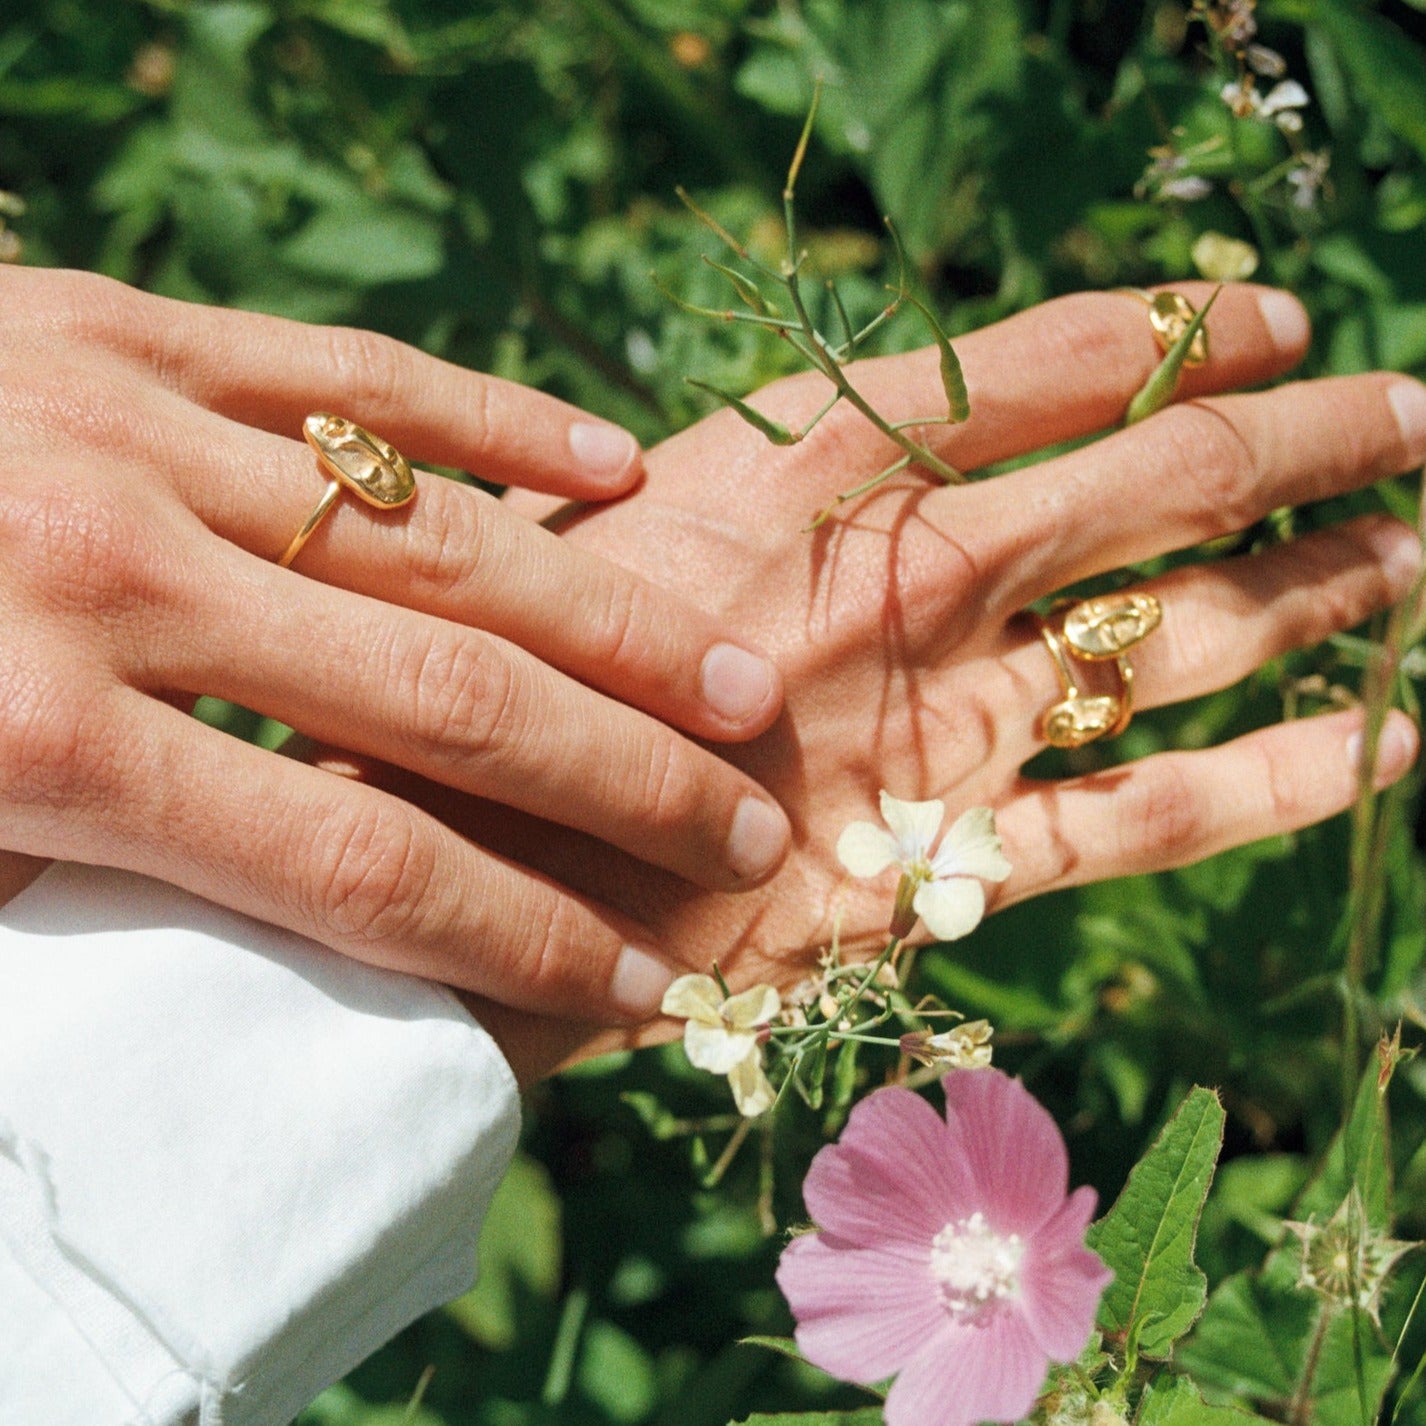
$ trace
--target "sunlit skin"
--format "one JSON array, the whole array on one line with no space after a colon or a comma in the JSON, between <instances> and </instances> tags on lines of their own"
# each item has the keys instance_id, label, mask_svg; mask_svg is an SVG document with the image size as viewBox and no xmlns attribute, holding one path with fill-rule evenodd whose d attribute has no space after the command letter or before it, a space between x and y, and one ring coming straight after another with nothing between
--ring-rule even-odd
<instances>
[{"instance_id":1,"label":"sunlit skin","mask_svg":"<svg viewBox=\"0 0 1426 1426\"><path fill-rule=\"evenodd\" d=\"M617 561L692 602L777 659L787 692L784 713L761 737L722 751L781 802L793 824L793 850L779 871L752 892L709 891L584 836L349 755L322 757L330 770L359 776L428 807L459 832L637 919L673 963L699 971L718 961L734 990L764 979L785 990L805 975L839 914L843 949L855 956L882 949L895 880L854 882L833 854L843 827L874 815L880 788L906 799L944 798L950 817L975 804L993 807L1013 874L988 892L992 909L1058 887L1181 864L1334 814L1351 803L1358 775L1348 745L1361 717L1349 711L1262 730L1218 749L1169 753L1075 781L1030 782L1020 769L1040 748L1038 718L1058 695L1054 669L1025 606L1073 581L1246 527L1271 509L1357 488L1418 463L1426 450L1426 392L1409 378L1379 373L1223 395L1286 373L1306 350L1307 323L1293 298L1230 285L1212 311L1210 361L1184 374L1177 405L1095 445L994 479L949 489L907 472L806 534L808 517L862 475L888 463L887 442L857 414L839 407L800 445L775 450L730 412L712 416L647 453L645 482L630 496L563 521L564 539ZM1416 538L1401 524L1373 515L1252 557L1174 572L1143 587L1163 603L1163 625L1133 653L1140 708L1193 697L1232 683L1278 653L1350 626L1404 593L1420 562ZM926 432L943 457L967 472L1116 424L1160 356L1141 301L1123 294L1084 294L1045 305L958 341L973 408L966 424ZM601 1049L671 1037L679 1028L666 1020L616 1032L514 1009L488 995L472 1000L524 1080ZM860 388L889 420L933 410L941 389L934 350L853 367ZM365 511L344 510L313 542L327 540L327 568L378 558L390 534ZM786 380L754 398L761 409L797 427L824 402L822 377ZM479 944L465 944L449 979L467 984L473 970L522 999L517 973ZM1399 776L1416 753L1411 723L1394 716L1382 742L1381 777ZM524 496L511 506L533 516L548 510ZM561 966L541 963L542 985L557 983ZM382 594L407 598L394 569ZM1200 304L1210 289L1184 283L1183 293Z\"/></svg>"}]
</instances>

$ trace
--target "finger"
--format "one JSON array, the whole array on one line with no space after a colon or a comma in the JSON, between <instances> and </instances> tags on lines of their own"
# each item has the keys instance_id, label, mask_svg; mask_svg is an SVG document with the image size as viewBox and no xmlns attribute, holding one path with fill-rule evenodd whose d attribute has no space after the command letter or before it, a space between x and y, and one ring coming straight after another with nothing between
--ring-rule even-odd
<instances>
[{"instance_id":1,"label":"finger","mask_svg":"<svg viewBox=\"0 0 1426 1426\"><path fill-rule=\"evenodd\" d=\"M32 809L30 835L60 857L122 867L168 881L233 909L298 932L357 959L433 979L525 1009L607 1023L637 1022L655 1014L674 973L644 928L537 875L473 846L400 798L271 754L214 731L124 688L109 700L110 725L126 755L118 758L96 746L80 748L63 775L77 796L62 807Z\"/></svg>"},{"instance_id":2,"label":"finger","mask_svg":"<svg viewBox=\"0 0 1426 1426\"><path fill-rule=\"evenodd\" d=\"M1421 542L1409 526L1384 516L1367 516L1307 535L1292 543L1206 567L1186 567L1133 588L1157 597L1165 613L1160 627L1132 651L1135 706L1146 708L1199 696L1224 688L1289 650L1312 645L1353 626L1405 596L1418 577L1422 558ZM1026 628L1018 646L1005 660L1018 706L1039 697L1048 703L1061 696L1053 667L1038 631ZM1112 665L1078 663L1087 692L1117 693L1118 686ZM1024 719L1025 756L1042 747L1037 718Z\"/></svg>"},{"instance_id":3,"label":"finger","mask_svg":"<svg viewBox=\"0 0 1426 1426\"><path fill-rule=\"evenodd\" d=\"M1003 889L1001 905L1059 887L1187 865L1233 846L1299 829L1347 809L1357 797L1363 718L1359 709L1275 725L1211 750L1164 753L1072 781L1022 785L1021 794L998 814L997 823L1014 870ZM1393 711L1383 728L1376 765L1378 787L1387 785L1403 775L1416 756L1419 740L1415 725L1403 714Z\"/></svg>"},{"instance_id":4,"label":"finger","mask_svg":"<svg viewBox=\"0 0 1426 1426\"><path fill-rule=\"evenodd\" d=\"M784 813L752 779L656 720L587 689L504 639L349 594L236 555L220 596L175 628L155 672L165 684L212 693L282 720L312 736L370 757L382 757L435 781L587 832L711 889L734 889L764 878L783 859L791 833Z\"/></svg>"},{"instance_id":5,"label":"finger","mask_svg":"<svg viewBox=\"0 0 1426 1426\"><path fill-rule=\"evenodd\" d=\"M954 340L970 396L970 417L958 426L927 426L912 433L965 473L1115 426L1123 420L1130 400L1162 360L1143 302L1130 292L1079 293L1056 299ZM1207 321L1210 332L1209 359L1202 367L1184 369L1176 396L1181 400L1266 381L1294 367L1306 350L1311 332L1306 313L1295 297L1279 290L1246 284L1225 285ZM937 348L930 347L915 353L859 361L847 368L852 382L887 421L905 421L946 412ZM848 458L869 474L900 452L851 407L837 406L823 438L836 443L839 459L828 473L829 490L845 487ZM799 377L771 388L754 403L795 427L806 421L827 397L826 382ZM1173 287L1200 307L1214 291L1212 283L1182 283Z\"/></svg>"},{"instance_id":6,"label":"finger","mask_svg":"<svg viewBox=\"0 0 1426 1426\"><path fill-rule=\"evenodd\" d=\"M447 363L391 338L351 328L322 326L160 298L90 274L37 272L12 279L44 285L50 328L72 320L88 339L134 356L176 392L244 424L277 433L297 433L305 416L315 410L332 410L381 433L412 459L467 470L483 478L579 498L604 499L629 489L642 477L642 456L632 434L543 393Z\"/></svg>"},{"instance_id":7,"label":"finger","mask_svg":"<svg viewBox=\"0 0 1426 1426\"><path fill-rule=\"evenodd\" d=\"M995 529L980 545L980 558L1001 574L995 590L1015 608L1082 578L1244 529L1276 508L1347 493L1420 463L1426 455L1426 387L1411 379L1383 372L1293 384L1264 393L1209 398L1168 408L1142 424L1036 468L1021 470L963 492L954 515L968 529ZM992 509L999 513L998 529L990 518Z\"/></svg>"},{"instance_id":8,"label":"finger","mask_svg":"<svg viewBox=\"0 0 1426 1426\"><path fill-rule=\"evenodd\" d=\"M782 682L775 665L712 616L588 551L562 543L550 532L519 518L483 491L417 472L417 496L401 509L380 512L344 495L302 548L294 567L310 578L486 630L527 648L572 676L699 737L721 741L751 738L773 723L782 705ZM144 434L157 448L143 457L170 473L183 501L212 531L262 558L275 560L310 514L327 485L306 442L253 431L173 398L167 414L159 402Z\"/></svg>"}]
</instances>

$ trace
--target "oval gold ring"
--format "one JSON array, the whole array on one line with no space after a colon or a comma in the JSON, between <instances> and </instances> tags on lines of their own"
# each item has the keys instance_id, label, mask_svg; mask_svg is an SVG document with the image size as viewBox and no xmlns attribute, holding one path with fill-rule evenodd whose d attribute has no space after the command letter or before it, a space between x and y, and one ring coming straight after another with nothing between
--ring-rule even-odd
<instances>
[{"instance_id":1,"label":"oval gold ring","mask_svg":"<svg viewBox=\"0 0 1426 1426\"><path fill-rule=\"evenodd\" d=\"M1054 663L1063 696L1040 716L1040 734L1050 746L1073 750L1102 739L1116 737L1128 728L1134 709L1134 671L1127 652L1155 631L1162 619L1162 606L1155 596L1139 593L1101 595L1065 607L1058 628L1042 615L1034 615L1038 630ZM1089 694L1081 688L1074 664L1077 660L1090 664L1112 661L1120 684L1117 694Z\"/></svg>"},{"instance_id":2,"label":"oval gold ring","mask_svg":"<svg viewBox=\"0 0 1426 1426\"><path fill-rule=\"evenodd\" d=\"M289 567L344 491L351 492L367 504L380 509L396 509L412 501L418 488L409 462L387 442L348 419L325 412L314 412L305 417L302 433L316 455L319 467L330 481L316 505L276 563L282 568Z\"/></svg>"},{"instance_id":3,"label":"oval gold ring","mask_svg":"<svg viewBox=\"0 0 1426 1426\"><path fill-rule=\"evenodd\" d=\"M1177 292L1165 291L1154 293L1138 288L1124 289L1147 304L1150 324L1160 351L1166 353L1182 335L1197 314L1197 310L1187 299ZM1197 331L1190 344L1182 365L1192 368L1205 364L1209 358L1208 329L1204 326Z\"/></svg>"}]
</instances>

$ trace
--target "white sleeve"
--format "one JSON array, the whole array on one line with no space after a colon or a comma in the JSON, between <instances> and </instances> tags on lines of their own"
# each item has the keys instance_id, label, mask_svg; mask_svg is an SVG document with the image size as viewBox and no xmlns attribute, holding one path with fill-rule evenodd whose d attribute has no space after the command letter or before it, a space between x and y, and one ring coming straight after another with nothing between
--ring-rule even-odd
<instances>
[{"instance_id":1,"label":"white sleeve","mask_svg":"<svg viewBox=\"0 0 1426 1426\"><path fill-rule=\"evenodd\" d=\"M515 1081L495 1044L445 989L349 961L306 941L140 876L60 864L0 911L0 1421L40 1426L283 1426L317 1394L415 1317L464 1291L474 1278L477 1229L516 1145L519 1111Z\"/></svg>"}]
</instances>

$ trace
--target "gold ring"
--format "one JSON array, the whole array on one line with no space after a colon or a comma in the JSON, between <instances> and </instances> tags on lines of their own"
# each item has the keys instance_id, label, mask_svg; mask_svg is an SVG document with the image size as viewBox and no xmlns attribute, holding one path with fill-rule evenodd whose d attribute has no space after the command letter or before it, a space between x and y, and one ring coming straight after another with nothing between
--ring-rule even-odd
<instances>
[{"instance_id":1,"label":"gold ring","mask_svg":"<svg viewBox=\"0 0 1426 1426\"><path fill-rule=\"evenodd\" d=\"M1042 714L1039 730L1047 743L1060 748L1078 748L1100 739L1116 737L1127 729L1134 712L1134 670L1126 654L1156 630L1162 620L1162 606L1155 596L1143 593L1121 593L1098 596L1064 607L1059 629L1037 614L1037 628L1053 660L1063 697ZM1118 675L1118 696L1089 694L1081 690L1073 663L1077 660L1089 663L1112 662Z\"/></svg>"},{"instance_id":2,"label":"gold ring","mask_svg":"<svg viewBox=\"0 0 1426 1426\"><path fill-rule=\"evenodd\" d=\"M1039 631L1055 664L1064 697L1044 711L1040 720L1040 732L1046 743L1058 748L1075 749L1124 730L1128 722L1121 699L1107 695L1090 695L1081 692L1061 637L1045 619L1035 615ZM1131 671L1126 689L1133 687ZM1122 681L1124 663L1119 665Z\"/></svg>"},{"instance_id":3,"label":"gold ring","mask_svg":"<svg viewBox=\"0 0 1426 1426\"><path fill-rule=\"evenodd\" d=\"M321 498L277 562L283 568L290 566L345 489L370 505L382 509L400 508L414 498L417 488L410 463L390 444L346 418L317 411L304 418L303 433L329 482Z\"/></svg>"},{"instance_id":4,"label":"gold ring","mask_svg":"<svg viewBox=\"0 0 1426 1426\"><path fill-rule=\"evenodd\" d=\"M1181 336L1196 315L1196 310L1190 302L1179 293L1168 291L1153 293L1137 288L1125 289L1146 303L1151 327L1160 350L1165 353ZM1201 326L1191 342L1183 365L1192 368L1206 364L1209 355L1207 327Z\"/></svg>"}]
</instances>

